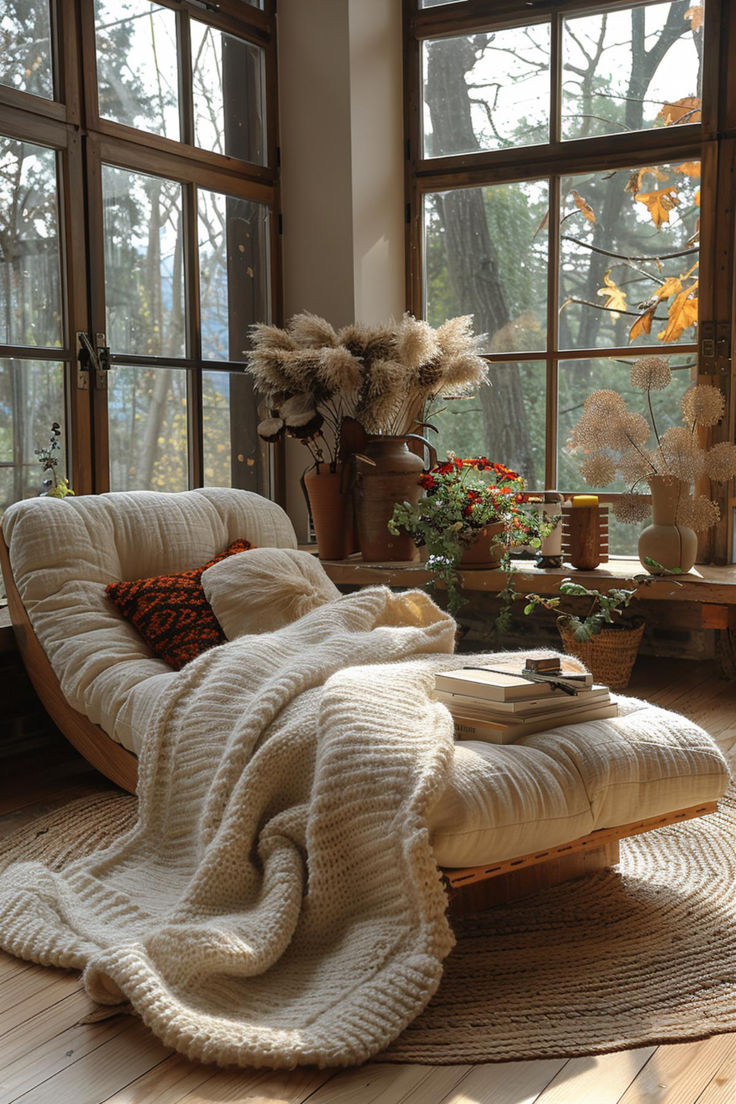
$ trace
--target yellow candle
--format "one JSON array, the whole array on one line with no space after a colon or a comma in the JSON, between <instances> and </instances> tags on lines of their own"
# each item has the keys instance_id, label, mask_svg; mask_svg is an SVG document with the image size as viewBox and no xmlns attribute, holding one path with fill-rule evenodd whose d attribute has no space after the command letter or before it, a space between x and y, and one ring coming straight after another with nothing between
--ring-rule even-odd
<instances>
[{"instance_id":1,"label":"yellow candle","mask_svg":"<svg viewBox=\"0 0 736 1104\"><path fill-rule=\"evenodd\" d=\"M572 499L572 507L587 507L598 506L599 500L597 495L575 495Z\"/></svg>"}]
</instances>

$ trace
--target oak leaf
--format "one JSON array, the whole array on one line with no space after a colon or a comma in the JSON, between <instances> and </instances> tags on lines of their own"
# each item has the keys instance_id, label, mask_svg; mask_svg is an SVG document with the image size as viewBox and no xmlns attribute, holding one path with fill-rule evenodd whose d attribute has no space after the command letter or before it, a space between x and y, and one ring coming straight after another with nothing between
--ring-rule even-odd
<instances>
[{"instance_id":1,"label":"oak leaf","mask_svg":"<svg viewBox=\"0 0 736 1104\"><path fill-rule=\"evenodd\" d=\"M652 321L656 307L656 305L646 310L636 321L631 328L629 335L629 341L632 342L638 337L644 334L649 334L651 331Z\"/></svg>"},{"instance_id":2,"label":"oak leaf","mask_svg":"<svg viewBox=\"0 0 736 1104\"><path fill-rule=\"evenodd\" d=\"M587 221L594 223L596 222L596 217L592 207L577 191L573 190L572 195L577 206L583 214Z\"/></svg>"},{"instance_id":3,"label":"oak leaf","mask_svg":"<svg viewBox=\"0 0 736 1104\"><path fill-rule=\"evenodd\" d=\"M627 310L626 294L611 278L609 269L604 275L603 280L605 285L597 290L596 294L605 298L604 307L610 311L614 319L619 318L619 312Z\"/></svg>"},{"instance_id":4,"label":"oak leaf","mask_svg":"<svg viewBox=\"0 0 736 1104\"><path fill-rule=\"evenodd\" d=\"M658 113L656 118L662 118L665 126L676 125L680 123L701 123L701 102L698 96L687 96L670 103L665 103Z\"/></svg>"},{"instance_id":5,"label":"oak leaf","mask_svg":"<svg viewBox=\"0 0 736 1104\"><path fill-rule=\"evenodd\" d=\"M686 329L697 324L698 316L698 296L693 294L697 289L697 280L692 286L683 290L675 299L669 309L667 327L657 335L658 339L664 342L672 342L677 340Z\"/></svg>"},{"instance_id":6,"label":"oak leaf","mask_svg":"<svg viewBox=\"0 0 736 1104\"><path fill-rule=\"evenodd\" d=\"M702 27L704 20L704 10L702 6L698 5L693 5L684 13L684 18L690 20L691 24L691 28L694 33Z\"/></svg>"},{"instance_id":7,"label":"oak leaf","mask_svg":"<svg viewBox=\"0 0 736 1104\"><path fill-rule=\"evenodd\" d=\"M664 188L648 192L642 192L635 195L635 201L645 204L657 229L664 223L669 222L669 211L680 204L677 186L671 185Z\"/></svg>"}]
</instances>

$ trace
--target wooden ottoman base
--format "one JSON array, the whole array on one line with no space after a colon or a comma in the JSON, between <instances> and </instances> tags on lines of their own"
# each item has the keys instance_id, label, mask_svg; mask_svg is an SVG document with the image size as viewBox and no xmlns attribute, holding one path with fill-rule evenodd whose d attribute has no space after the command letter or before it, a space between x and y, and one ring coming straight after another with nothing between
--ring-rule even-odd
<instances>
[{"instance_id":1,"label":"wooden ottoman base","mask_svg":"<svg viewBox=\"0 0 736 1104\"><path fill-rule=\"evenodd\" d=\"M569 843L489 865L455 869L445 868L442 872L448 889L450 918L461 917L615 865L619 859L619 840L672 824L706 815L716 810L717 802L707 802L699 805L615 827L600 829Z\"/></svg>"}]
</instances>

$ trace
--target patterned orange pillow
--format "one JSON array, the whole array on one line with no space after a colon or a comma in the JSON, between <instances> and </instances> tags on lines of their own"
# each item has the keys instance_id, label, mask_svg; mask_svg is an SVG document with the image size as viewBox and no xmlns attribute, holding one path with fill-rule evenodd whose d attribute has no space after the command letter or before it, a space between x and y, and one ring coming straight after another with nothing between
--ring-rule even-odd
<instances>
[{"instance_id":1,"label":"patterned orange pillow","mask_svg":"<svg viewBox=\"0 0 736 1104\"><path fill-rule=\"evenodd\" d=\"M245 540L236 540L228 548L202 567L178 573L110 584L105 590L126 619L132 623L153 653L177 670L208 649L224 642L226 638L207 600L200 579L204 571L227 557L251 549L251 544Z\"/></svg>"}]
</instances>

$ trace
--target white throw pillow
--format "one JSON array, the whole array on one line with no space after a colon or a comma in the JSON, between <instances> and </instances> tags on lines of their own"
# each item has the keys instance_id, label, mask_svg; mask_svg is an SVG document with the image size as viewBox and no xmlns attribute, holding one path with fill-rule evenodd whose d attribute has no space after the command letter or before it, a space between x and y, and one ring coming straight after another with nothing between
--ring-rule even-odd
<instances>
[{"instance_id":1,"label":"white throw pillow","mask_svg":"<svg viewBox=\"0 0 736 1104\"><path fill-rule=\"evenodd\" d=\"M230 557L207 569L200 577L205 594L228 641L241 636L273 631L291 623L317 607L338 598L340 593L325 572L317 558L308 553L289 549L257 548Z\"/></svg>"}]
</instances>

